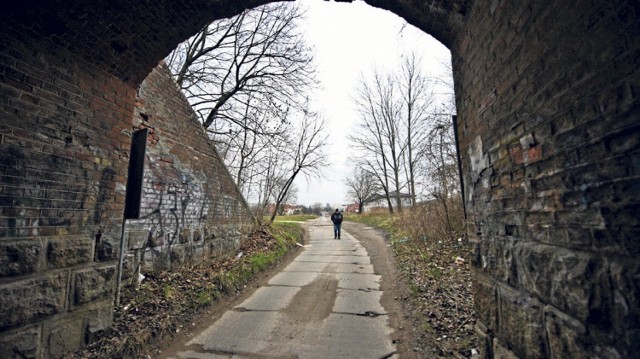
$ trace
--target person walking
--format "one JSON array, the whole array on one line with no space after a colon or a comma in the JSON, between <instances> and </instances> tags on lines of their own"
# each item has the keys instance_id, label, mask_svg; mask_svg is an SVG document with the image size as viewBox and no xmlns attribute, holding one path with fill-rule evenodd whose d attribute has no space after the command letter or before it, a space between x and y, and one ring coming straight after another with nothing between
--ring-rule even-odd
<instances>
[{"instance_id":1,"label":"person walking","mask_svg":"<svg viewBox=\"0 0 640 359\"><path fill-rule=\"evenodd\" d=\"M340 239L341 228L341 224L343 220L343 216L339 209L336 209L334 213L331 216L331 221L333 222L334 228L334 239Z\"/></svg>"}]
</instances>

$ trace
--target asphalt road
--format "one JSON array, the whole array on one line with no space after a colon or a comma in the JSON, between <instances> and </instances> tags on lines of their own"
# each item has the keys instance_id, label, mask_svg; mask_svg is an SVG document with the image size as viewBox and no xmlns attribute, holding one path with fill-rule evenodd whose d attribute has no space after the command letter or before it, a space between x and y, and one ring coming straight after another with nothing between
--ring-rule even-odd
<instances>
[{"instance_id":1,"label":"asphalt road","mask_svg":"<svg viewBox=\"0 0 640 359\"><path fill-rule=\"evenodd\" d=\"M375 274L369 257L363 246L343 228L342 239L334 241L332 225L327 217L316 219L310 226L310 240L302 253L279 273L270 279L267 286L260 287L246 300L225 313L214 323L196 335L171 357L176 359L199 358L397 358L396 349L391 338L392 331L387 313L381 303L380 276Z\"/></svg>"}]
</instances>

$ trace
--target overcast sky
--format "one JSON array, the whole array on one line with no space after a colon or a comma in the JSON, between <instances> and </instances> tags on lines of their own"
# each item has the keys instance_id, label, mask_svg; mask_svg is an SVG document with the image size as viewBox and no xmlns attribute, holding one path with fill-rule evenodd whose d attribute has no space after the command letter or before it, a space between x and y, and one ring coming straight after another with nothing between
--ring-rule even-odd
<instances>
[{"instance_id":1,"label":"overcast sky","mask_svg":"<svg viewBox=\"0 0 640 359\"><path fill-rule=\"evenodd\" d=\"M320 112L326 121L329 134L329 145L328 149L331 166L323 170L323 178L309 182L304 178L296 178L298 190L298 204L311 205L317 202L324 204L329 203L334 207L349 203L344 178L353 171L353 165L348 161L349 151L346 135L358 119L352 100L356 82L360 75L371 72L374 67L391 70L396 69L402 56L412 51L421 56L428 72L434 76L440 76L446 72L442 64L450 62L450 53L446 47L429 35L408 24L401 18L390 12L372 7L361 1L350 3L339 3L320 0L297 0L301 7L306 10L306 21L302 23L302 31L306 33L308 44L315 49L315 56L319 78L322 88L311 99L316 110Z\"/></svg>"}]
</instances>

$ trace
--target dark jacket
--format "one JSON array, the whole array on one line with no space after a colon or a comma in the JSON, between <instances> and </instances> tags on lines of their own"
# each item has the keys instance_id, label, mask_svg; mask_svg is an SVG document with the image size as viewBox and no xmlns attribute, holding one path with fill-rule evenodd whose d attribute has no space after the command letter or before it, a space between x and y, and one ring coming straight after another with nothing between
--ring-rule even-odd
<instances>
[{"instance_id":1,"label":"dark jacket","mask_svg":"<svg viewBox=\"0 0 640 359\"><path fill-rule=\"evenodd\" d=\"M339 212L334 212L331 217L331 221L335 224L341 224L343 220L343 215Z\"/></svg>"}]
</instances>

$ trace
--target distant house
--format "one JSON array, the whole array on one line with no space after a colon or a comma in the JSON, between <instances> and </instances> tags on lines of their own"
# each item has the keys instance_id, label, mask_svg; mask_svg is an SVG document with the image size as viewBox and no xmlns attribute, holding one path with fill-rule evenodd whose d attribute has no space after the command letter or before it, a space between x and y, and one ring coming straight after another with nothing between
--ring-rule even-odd
<instances>
[{"instance_id":1,"label":"distant house","mask_svg":"<svg viewBox=\"0 0 640 359\"><path fill-rule=\"evenodd\" d=\"M352 204L349 204L344 206L344 211L350 213L358 213L359 209L359 205L356 203Z\"/></svg>"},{"instance_id":2,"label":"distant house","mask_svg":"<svg viewBox=\"0 0 640 359\"><path fill-rule=\"evenodd\" d=\"M278 215L291 215L298 214L302 213L303 206L297 205L286 204L282 204L281 206L280 204L280 208L278 211ZM273 213L273 212L275 208L275 204L271 203L266 207L267 214L268 213Z\"/></svg>"},{"instance_id":3,"label":"distant house","mask_svg":"<svg viewBox=\"0 0 640 359\"><path fill-rule=\"evenodd\" d=\"M388 210L388 204L386 196L382 194L376 194L371 197L367 201L363 207L363 212L369 212L379 210ZM411 206L412 198L410 194L404 193L400 193L401 203L402 207L407 207ZM394 210L396 209L396 199L394 195L392 195L391 200L391 204Z\"/></svg>"},{"instance_id":4,"label":"distant house","mask_svg":"<svg viewBox=\"0 0 640 359\"><path fill-rule=\"evenodd\" d=\"M299 205L297 205L285 204L283 210L284 215L293 215L302 213L303 207Z\"/></svg>"}]
</instances>

